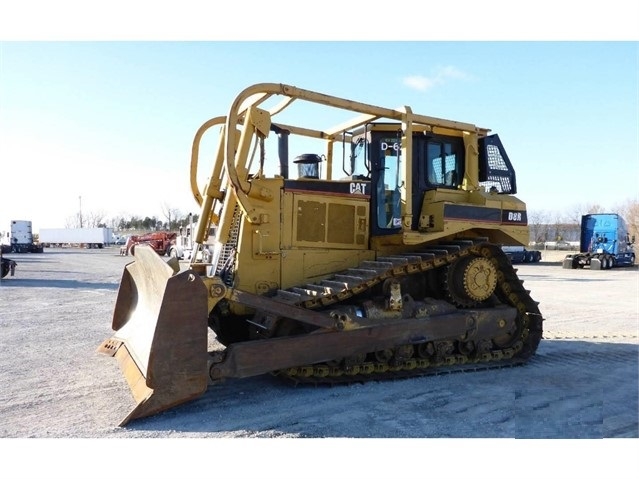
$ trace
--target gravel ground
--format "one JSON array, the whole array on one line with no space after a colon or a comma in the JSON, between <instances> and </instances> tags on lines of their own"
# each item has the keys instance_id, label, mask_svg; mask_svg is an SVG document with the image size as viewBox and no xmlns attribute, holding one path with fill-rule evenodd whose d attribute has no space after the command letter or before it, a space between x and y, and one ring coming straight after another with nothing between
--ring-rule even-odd
<instances>
[{"instance_id":1,"label":"gravel ground","mask_svg":"<svg viewBox=\"0 0 639 479\"><path fill-rule=\"evenodd\" d=\"M48 249L43 254L5 255L19 262L14 275L0 281L0 330L2 334L0 408L2 447L9 477L107 477L124 472L125 477L187 477L194 474L272 477L323 477L327 476L386 477L403 472L429 474L447 461L443 470L455 477L459 471L482 478L510 472L517 477L533 477L565 470L568 477L611 477L634 464L629 455L639 444L638 368L639 346L639 276L637 267L598 271L561 269L560 262L566 252L545 252L541 263L518 265L519 275L544 314L544 336L536 356L523 367L325 388L291 387L268 376L229 381L212 387L199 399L156 416L116 427L135 404L114 360L94 351L111 333L111 316L123 267L132 258L120 256L115 248L100 250Z\"/></svg>"}]
</instances>

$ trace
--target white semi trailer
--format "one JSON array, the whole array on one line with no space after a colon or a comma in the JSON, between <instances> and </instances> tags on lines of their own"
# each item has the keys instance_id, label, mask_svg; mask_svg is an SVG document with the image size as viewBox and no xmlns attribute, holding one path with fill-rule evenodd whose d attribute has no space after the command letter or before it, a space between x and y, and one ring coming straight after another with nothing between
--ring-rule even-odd
<instances>
[{"instance_id":1,"label":"white semi trailer","mask_svg":"<svg viewBox=\"0 0 639 479\"><path fill-rule=\"evenodd\" d=\"M87 248L102 248L113 243L113 233L111 228L49 228L45 229L40 229L39 236L40 243L46 247L65 246L84 246Z\"/></svg>"},{"instance_id":2,"label":"white semi trailer","mask_svg":"<svg viewBox=\"0 0 639 479\"><path fill-rule=\"evenodd\" d=\"M32 222L27 220L12 220L11 222L10 231L2 234L2 238L1 240L3 253L43 253L42 245L34 241L34 237L32 231Z\"/></svg>"}]
</instances>

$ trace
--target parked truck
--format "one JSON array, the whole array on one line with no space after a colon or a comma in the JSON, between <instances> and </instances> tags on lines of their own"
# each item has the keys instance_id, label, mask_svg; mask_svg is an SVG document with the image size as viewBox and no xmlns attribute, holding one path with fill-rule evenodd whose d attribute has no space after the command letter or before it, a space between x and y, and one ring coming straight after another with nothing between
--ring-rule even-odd
<instances>
[{"instance_id":1,"label":"parked truck","mask_svg":"<svg viewBox=\"0 0 639 479\"><path fill-rule=\"evenodd\" d=\"M27 220L12 220L11 222L10 231L3 234L2 241L2 253L42 253L43 249L42 244L35 241L32 231L32 222Z\"/></svg>"},{"instance_id":2,"label":"parked truck","mask_svg":"<svg viewBox=\"0 0 639 479\"><path fill-rule=\"evenodd\" d=\"M14 274L15 268L18 264L13 260L6 258L2 257L2 252L0 252L0 279L6 277L9 273L12 277Z\"/></svg>"},{"instance_id":3,"label":"parked truck","mask_svg":"<svg viewBox=\"0 0 639 479\"><path fill-rule=\"evenodd\" d=\"M78 246L83 246L87 248L102 248L110 245L113 241L113 233L111 228L99 227L95 228L55 228L41 229L39 232L40 243L47 247Z\"/></svg>"},{"instance_id":4,"label":"parked truck","mask_svg":"<svg viewBox=\"0 0 639 479\"><path fill-rule=\"evenodd\" d=\"M191 260L195 250L193 214L188 214L189 222L187 226L183 225L179 227L179 233L170 247L168 255L176 258L180 260ZM208 263L212 255L212 246L215 240L215 228L210 226L208 236L202 246L197 252L196 261L202 263Z\"/></svg>"},{"instance_id":5,"label":"parked truck","mask_svg":"<svg viewBox=\"0 0 639 479\"><path fill-rule=\"evenodd\" d=\"M533 263L540 262L542 257L541 252L537 250L529 250L522 246L502 246L502 250L506 253L512 264L527 263Z\"/></svg>"},{"instance_id":6,"label":"parked truck","mask_svg":"<svg viewBox=\"0 0 639 479\"><path fill-rule=\"evenodd\" d=\"M588 267L593 270L608 269L618 266L631 266L635 264L635 256L634 247L635 237L630 238L625 220L619 214L611 213L607 214L588 214L582 216L580 234L580 253L570 254L564 258L562 266L566 269L572 269Z\"/></svg>"}]
</instances>

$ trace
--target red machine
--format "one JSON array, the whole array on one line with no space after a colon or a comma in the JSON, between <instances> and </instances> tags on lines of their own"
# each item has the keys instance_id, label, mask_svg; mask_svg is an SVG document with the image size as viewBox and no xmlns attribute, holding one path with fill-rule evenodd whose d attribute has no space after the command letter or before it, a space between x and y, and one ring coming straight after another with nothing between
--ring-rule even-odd
<instances>
[{"instance_id":1,"label":"red machine","mask_svg":"<svg viewBox=\"0 0 639 479\"><path fill-rule=\"evenodd\" d=\"M141 244L146 244L150 246L161 256L168 255L171 245L175 244L177 233L165 232L153 232L141 235L131 235L127 240L124 250L124 255L133 255L134 253L135 246Z\"/></svg>"}]
</instances>

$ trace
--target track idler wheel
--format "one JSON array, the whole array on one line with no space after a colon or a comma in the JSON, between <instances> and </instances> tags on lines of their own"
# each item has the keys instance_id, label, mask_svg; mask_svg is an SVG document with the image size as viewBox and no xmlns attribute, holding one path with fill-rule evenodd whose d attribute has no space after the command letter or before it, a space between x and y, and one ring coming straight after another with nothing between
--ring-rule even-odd
<instances>
[{"instance_id":1,"label":"track idler wheel","mask_svg":"<svg viewBox=\"0 0 639 479\"><path fill-rule=\"evenodd\" d=\"M495 291L497 284L498 272L496 267L489 258L477 256L468 256L459 259L447 268L445 285L448 298L456 305L464 307L473 307L492 296Z\"/></svg>"}]
</instances>

